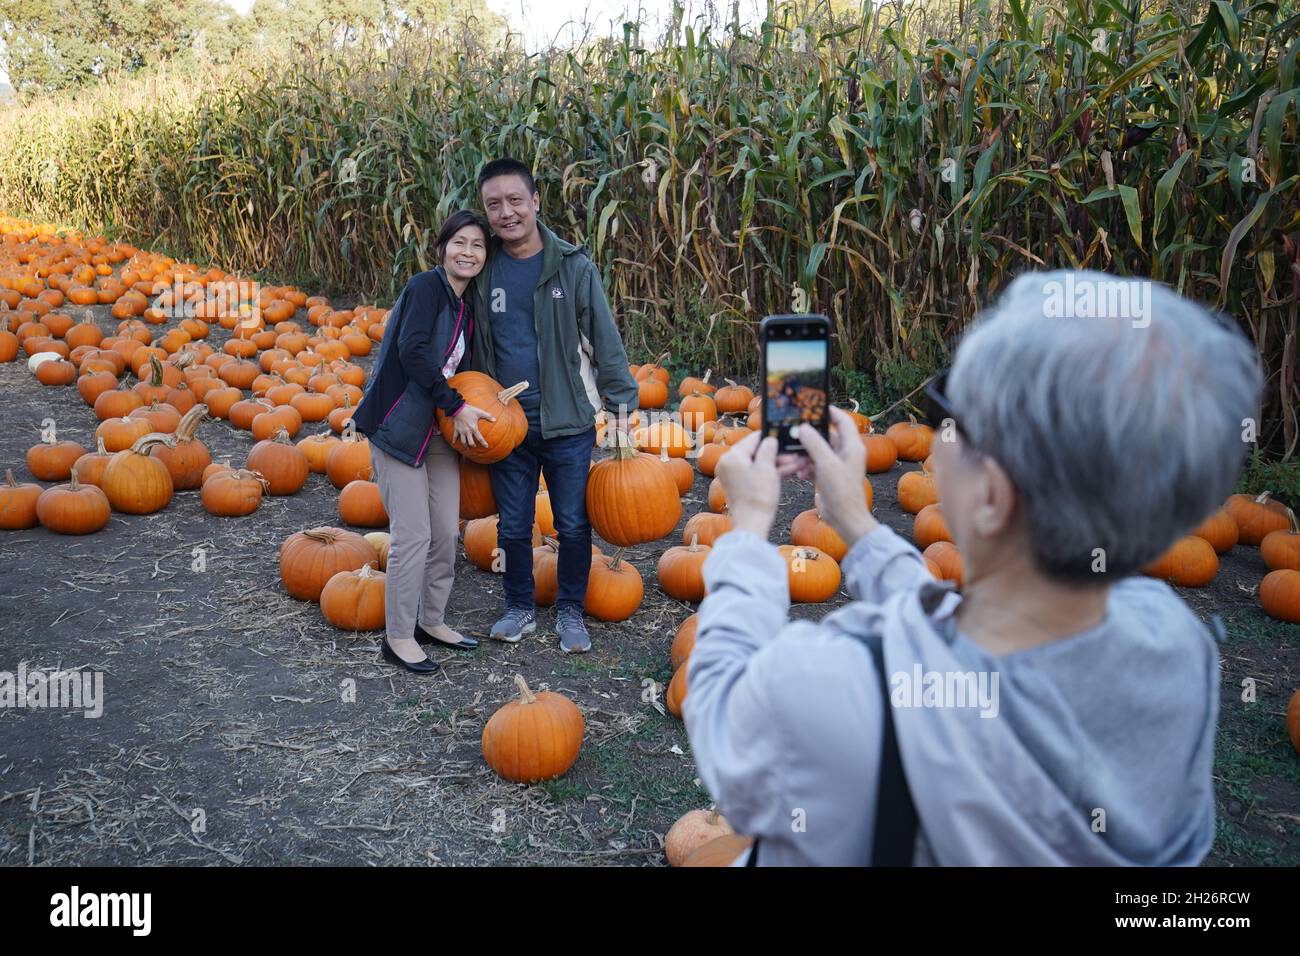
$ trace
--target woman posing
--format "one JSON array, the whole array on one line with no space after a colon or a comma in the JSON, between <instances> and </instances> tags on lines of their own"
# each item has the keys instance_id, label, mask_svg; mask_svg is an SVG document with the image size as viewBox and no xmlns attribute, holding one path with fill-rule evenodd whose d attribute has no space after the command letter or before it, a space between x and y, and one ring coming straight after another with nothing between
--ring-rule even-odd
<instances>
[{"instance_id":1,"label":"woman posing","mask_svg":"<svg viewBox=\"0 0 1300 956\"><path fill-rule=\"evenodd\" d=\"M419 646L424 642L468 650L478 643L447 626L444 615L454 576L455 545L458 532L460 486L457 454L441 437L434 414L437 409L452 417L456 441L487 446L477 422L493 416L463 400L447 380L468 360L474 317L462 294L485 264L488 224L475 212L462 209L449 217L438 234L435 251L439 265L410 279L394 306L365 394L353 417L357 430L369 437L373 469L389 519L390 547L386 571L386 635L382 645L385 658L414 672L431 673L440 669Z\"/></svg>"}]
</instances>

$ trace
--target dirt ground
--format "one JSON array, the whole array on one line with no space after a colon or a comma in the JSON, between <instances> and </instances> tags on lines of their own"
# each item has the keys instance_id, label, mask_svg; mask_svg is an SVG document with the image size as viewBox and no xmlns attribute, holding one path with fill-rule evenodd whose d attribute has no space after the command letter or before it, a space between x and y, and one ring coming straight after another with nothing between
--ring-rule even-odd
<instances>
[{"instance_id":1,"label":"dirt ground","mask_svg":"<svg viewBox=\"0 0 1300 956\"><path fill-rule=\"evenodd\" d=\"M63 710L0 710L0 865L167 864L663 864L662 837L682 812L710 805L694 770L683 724L642 698L647 680L667 685L672 632L694 609L657 589L655 566L662 541L629 551L646 584L646 601L633 619L616 625L591 621L594 651L567 657L557 648L550 609L539 611L539 632L514 647L487 641L474 653L440 652L443 672L434 678L409 675L381 661L376 634L344 634L324 622L317 606L290 599L278 583L278 546L291 532L339 521L335 490L324 476L314 475L297 496L268 498L253 516L215 519L201 508L198 491L179 492L167 509L147 517L115 515L105 531L82 538L60 537L40 528L0 535L0 669L88 668L106 671L104 713L98 720ZM1218 767L1220 834L1210 863L1241 865L1300 863L1300 761L1285 737L1285 701L1300 682L1300 628L1267 620L1254 595L1264 570L1257 549L1239 547L1229 554L1211 587L1183 594L1200 614L1220 613L1227 623ZM511 695L513 674L575 699L587 723L578 763L562 780L530 787L505 784L484 765L479 745L483 722ZM73 387L41 387L20 361L0 366L0 465L31 481L24 459L46 418L54 418L61 435L91 448L96 420ZM460 554L450 624L482 638L502 607L500 581L469 564ZM214 420L199 430L214 459L244 460L253 438ZM873 477L877 515L909 537L912 519L896 506L898 469ZM777 526L784 542L793 517L812 505L812 487L793 481L786 485ZM706 509L707 479L697 475L681 519ZM1257 702L1241 701L1244 678L1256 680ZM820 617L830 606L795 606L796 616ZM107 332L117 325L102 306L94 311Z\"/></svg>"}]
</instances>

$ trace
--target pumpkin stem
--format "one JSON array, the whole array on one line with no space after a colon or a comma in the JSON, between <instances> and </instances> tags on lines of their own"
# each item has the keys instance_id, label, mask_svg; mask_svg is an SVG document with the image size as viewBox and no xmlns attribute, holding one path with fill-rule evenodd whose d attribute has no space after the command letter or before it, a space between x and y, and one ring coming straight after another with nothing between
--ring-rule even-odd
<instances>
[{"instance_id":1,"label":"pumpkin stem","mask_svg":"<svg viewBox=\"0 0 1300 956\"><path fill-rule=\"evenodd\" d=\"M622 560L626 550L626 548L618 548L611 558L608 565L611 570L617 570Z\"/></svg>"},{"instance_id":2,"label":"pumpkin stem","mask_svg":"<svg viewBox=\"0 0 1300 956\"><path fill-rule=\"evenodd\" d=\"M652 367L662 367L662 362L670 355L669 350L662 353L651 363Z\"/></svg>"},{"instance_id":3,"label":"pumpkin stem","mask_svg":"<svg viewBox=\"0 0 1300 956\"><path fill-rule=\"evenodd\" d=\"M70 475L69 490L72 492L77 492L80 488L77 469L74 462L74 464L70 470Z\"/></svg>"},{"instance_id":4,"label":"pumpkin stem","mask_svg":"<svg viewBox=\"0 0 1300 956\"><path fill-rule=\"evenodd\" d=\"M5 473L5 478L8 485L12 488L17 488L18 484L11 468L6 468Z\"/></svg>"},{"instance_id":5,"label":"pumpkin stem","mask_svg":"<svg viewBox=\"0 0 1300 956\"><path fill-rule=\"evenodd\" d=\"M702 383L708 385L712 370L711 368L706 370L706 372L702 379Z\"/></svg>"},{"instance_id":6,"label":"pumpkin stem","mask_svg":"<svg viewBox=\"0 0 1300 956\"><path fill-rule=\"evenodd\" d=\"M195 438L199 425L208 411L207 405L199 403L192 407L182 418L176 428L175 435L181 441L191 441Z\"/></svg>"},{"instance_id":7,"label":"pumpkin stem","mask_svg":"<svg viewBox=\"0 0 1300 956\"><path fill-rule=\"evenodd\" d=\"M97 454L100 456L107 456L108 453L102 436L97 436Z\"/></svg>"},{"instance_id":8,"label":"pumpkin stem","mask_svg":"<svg viewBox=\"0 0 1300 956\"><path fill-rule=\"evenodd\" d=\"M131 452L137 454L148 455L153 446L164 444L171 448L176 448L176 440L173 435L156 432L151 432L137 439L130 448Z\"/></svg>"},{"instance_id":9,"label":"pumpkin stem","mask_svg":"<svg viewBox=\"0 0 1300 956\"><path fill-rule=\"evenodd\" d=\"M281 426L274 434L272 437L272 441L283 444L291 444L290 436L289 436L285 427Z\"/></svg>"},{"instance_id":10,"label":"pumpkin stem","mask_svg":"<svg viewBox=\"0 0 1300 956\"><path fill-rule=\"evenodd\" d=\"M640 453L633 443L631 439L626 433L619 430L614 430L613 434L615 438L615 447L612 452L614 458L623 460L636 457Z\"/></svg>"},{"instance_id":11,"label":"pumpkin stem","mask_svg":"<svg viewBox=\"0 0 1300 956\"><path fill-rule=\"evenodd\" d=\"M514 682L519 691L520 697L520 702L524 704L530 704L535 702L537 698L530 689L522 674L516 674L514 678Z\"/></svg>"},{"instance_id":12,"label":"pumpkin stem","mask_svg":"<svg viewBox=\"0 0 1300 956\"><path fill-rule=\"evenodd\" d=\"M304 536L312 540L325 544L332 544L337 538L338 529L330 527L321 527L312 529L303 532Z\"/></svg>"},{"instance_id":13,"label":"pumpkin stem","mask_svg":"<svg viewBox=\"0 0 1300 956\"><path fill-rule=\"evenodd\" d=\"M737 381L724 377L724 380L730 387L735 388L739 387Z\"/></svg>"},{"instance_id":14,"label":"pumpkin stem","mask_svg":"<svg viewBox=\"0 0 1300 956\"><path fill-rule=\"evenodd\" d=\"M151 354L149 357L151 371L150 382L151 387L163 387L163 371L161 363L156 354Z\"/></svg>"},{"instance_id":15,"label":"pumpkin stem","mask_svg":"<svg viewBox=\"0 0 1300 956\"><path fill-rule=\"evenodd\" d=\"M1264 491L1255 499L1255 503L1262 505L1266 504L1272 495L1271 491Z\"/></svg>"},{"instance_id":16,"label":"pumpkin stem","mask_svg":"<svg viewBox=\"0 0 1300 956\"><path fill-rule=\"evenodd\" d=\"M511 400L528 388L530 384L526 379L508 388L504 389L498 393L498 399L502 405L508 405Z\"/></svg>"},{"instance_id":17,"label":"pumpkin stem","mask_svg":"<svg viewBox=\"0 0 1300 956\"><path fill-rule=\"evenodd\" d=\"M699 550L698 539L698 533L692 533L689 549L691 552L695 552Z\"/></svg>"}]
</instances>

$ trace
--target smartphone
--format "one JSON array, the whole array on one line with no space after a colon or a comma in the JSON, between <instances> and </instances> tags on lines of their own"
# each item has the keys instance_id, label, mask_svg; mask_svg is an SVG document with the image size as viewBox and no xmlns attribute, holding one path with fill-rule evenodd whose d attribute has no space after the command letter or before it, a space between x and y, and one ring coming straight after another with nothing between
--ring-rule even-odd
<instances>
[{"instance_id":1,"label":"smartphone","mask_svg":"<svg viewBox=\"0 0 1300 956\"><path fill-rule=\"evenodd\" d=\"M829 423L830 321L825 315L772 315L763 319L760 328L761 356L761 385L764 390L762 413L762 432L777 437L779 453L804 453L798 435L803 428L814 428L827 438Z\"/></svg>"}]
</instances>

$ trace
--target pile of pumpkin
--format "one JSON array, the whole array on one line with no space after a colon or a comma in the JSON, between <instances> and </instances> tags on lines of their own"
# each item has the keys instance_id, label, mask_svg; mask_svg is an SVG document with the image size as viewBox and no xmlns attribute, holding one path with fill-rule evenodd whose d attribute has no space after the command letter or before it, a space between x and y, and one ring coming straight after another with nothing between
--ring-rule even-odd
<instances>
[{"instance_id":1,"label":"pile of pumpkin","mask_svg":"<svg viewBox=\"0 0 1300 956\"><path fill-rule=\"evenodd\" d=\"M1233 494L1224 505L1190 534L1179 539L1155 562L1144 569L1144 573L1183 587L1203 587L1213 580L1219 569L1219 556L1239 545L1257 547L1268 571L1259 586L1259 598L1264 612L1279 620L1300 624L1300 526L1293 511L1275 499L1266 491L1259 495Z\"/></svg>"},{"instance_id":2,"label":"pile of pumpkin","mask_svg":"<svg viewBox=\"0 0 1300 956\"><path fill-rule=\"evenodd\" d=\"M340 508L362 522L383 507L369 477L369 451L344 425L361 394L366 372L349 359L366 354L382 336L387 312L374 306L335 311L324 297L309 297L293 287L258 286L213 269L206 270L122 245L42 234L20 245L6 238L0 275L0 362L25 354L36 380L48 386L74 385L99 420L94 452L58 438L52 430L28 454L28 469L39 480L68 483L51 489L19 484L10 474L0 492L0 527L17 528L41 523L58 533L81 534L102 529L112 511L146 515L167 506L174 492L201 488L203 506L215 516L243 516L255 510L264 494L294 494L312 472L325 473L342 492ZM210 416L250 432L255 441L243 468L214 464L197 431ZM119 322L115 334L106 337L87 309L78 323L64 310L68 304L110 304ZM328 424L327 431L291 444L306 422ZM215 327L231 333L219 350L207 342ZM292 317L305 308L311 334Z\"/></svg>"}]
</instances>

